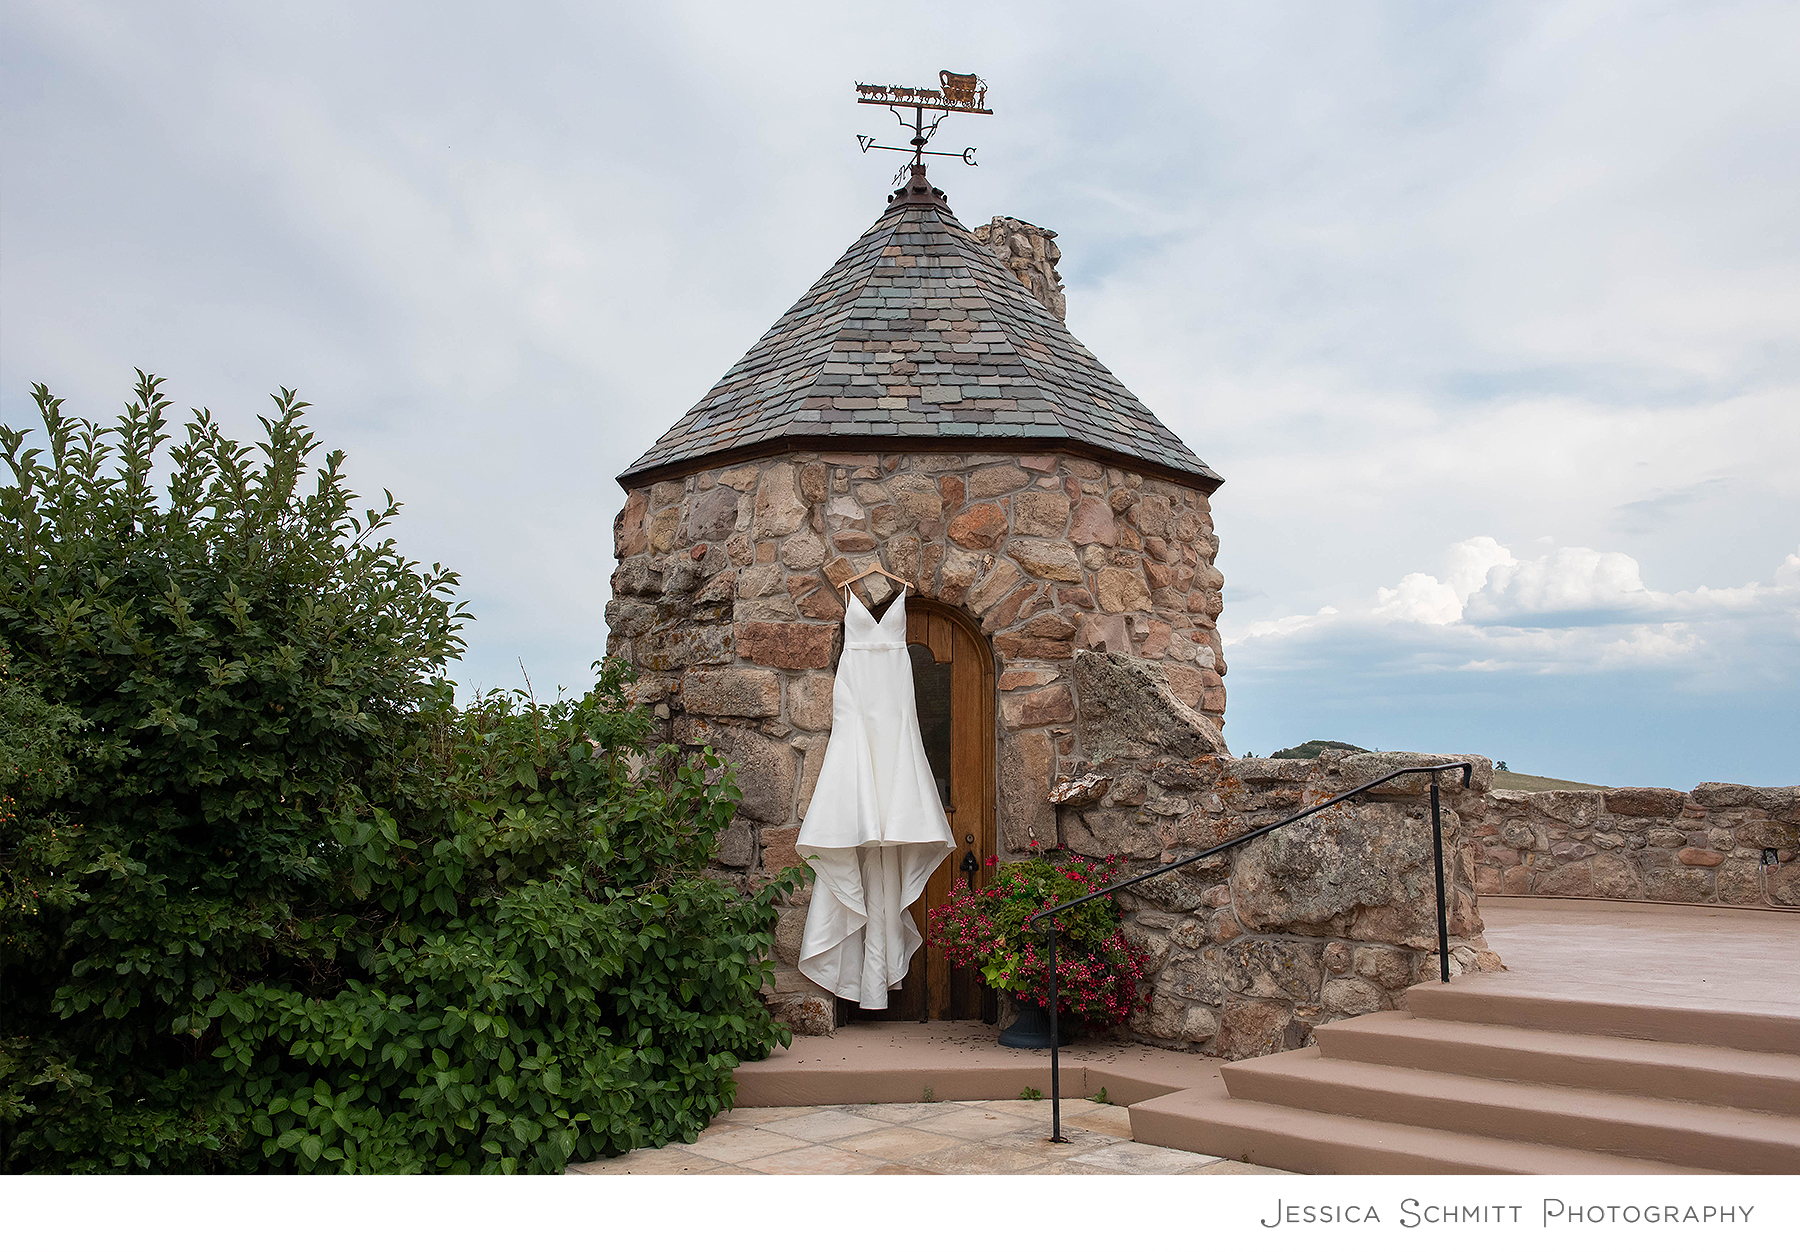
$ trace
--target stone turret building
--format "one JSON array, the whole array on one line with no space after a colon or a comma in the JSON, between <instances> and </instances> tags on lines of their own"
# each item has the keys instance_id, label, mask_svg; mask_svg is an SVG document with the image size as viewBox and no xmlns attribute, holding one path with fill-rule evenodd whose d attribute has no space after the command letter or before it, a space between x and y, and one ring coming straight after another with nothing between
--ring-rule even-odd
<instances>
[{"instance_id":1,"label":"stone turret building","mask_svg":"<svg viewBox=\"0 0 1800 1252\"><path fill-rule=\"evenodd\" d=\"M958 875L980 882L989 853L1005 858L1059 837L1051 786L1104 752L1107 683L1123 676L1151 698L1185 754L1224 753L1225 664L1217 628L1221 584L1209 499L1222 480L1066 329L1052 233L1003 217L971 234L920 171L844 254L698 402L618 478L629 494L615 526L617 560L607 650L638 666L640 698L655 705L674 740L709 742L736 764L745 799L721 849L719 870L750 882L796 862L794 843L829 736L843 606L833 584L877 562L918 588L908 596L908 633L927 749L963 852L941 866L922 904L939 904ZM920 956L889 1015L946 1018L992 1015L974 978L946 970L935 950ZM801 1031L830 1031L842 1011L793 969L805 908L800 899L783 915L776 1008ZM896 590L879 576L855 585L878 608Z\"/></svg>"}]
</instances>

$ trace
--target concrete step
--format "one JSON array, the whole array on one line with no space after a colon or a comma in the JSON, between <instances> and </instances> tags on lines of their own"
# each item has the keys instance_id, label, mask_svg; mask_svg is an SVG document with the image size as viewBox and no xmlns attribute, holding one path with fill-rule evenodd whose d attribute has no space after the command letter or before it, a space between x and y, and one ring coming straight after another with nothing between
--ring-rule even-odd
<instances>
[{"instance_id":1,"label":"concrete step","mask_svg":"<svg viewBox=\"0 0 1800 1252\"><path fill-rule=\"evenodd\" d=\"M1478 1077L1725 1106L1800 1117L1800 1056L1715 1046L1556 1032L1476 1022L1421 1018L1405 1012L1383 1012L1317 1027L1315 1035L1322 1057Z\"/></svg>"},{"instance_id":2,"label":"concrete step","mask_svg":"<svg viewBox=\"0 0 1800 1252\"><path fill-rule=\"evenodd\" d=\"M1232 1098L1323 1113L1636 1158L1739 1173L1800 1173L1800 1118L1713 1105L1486 1078L1322 1057L1317 1047L1229 1064L1219 1071Z\"/></svg>"},{"instance_id":3,"label":"concrete step","mask_svg":"<svg viewBox=\"0 0 1800 1252\"><path fill-rule=\"evenodd\" d=\"M1141 1102L1130 1107L1132 1137L1138 1142L1210 1154L1291 1171L1322 1174L1707 1174L1719 1171L1598 1152L1363 1119L1231 1098L1218 1082Z\"/></svg>"},{"instance_id":4,"label":"concrete step","mask_svg":"<svg viewBox=\"0 0 1800 1252\"><path fill-rule=\"evenodd\" d=\"M1771 1010L1754 1004L1726 1002L1697 1003L1643 996L1613 1000L1595 996L1562 996L1535 989L1531 982L1509 981L1509 974L1481 973L1462 976L1450 983L1422 983L1407 989L1405 1009L1417 1017L1505 1025L1564 1033L1661 1041L1800 1055L1800 1017L1790 1009Z\"/></svg>"},{"instance_id":5,"label":"concrete step","mask_svg":"<svg viewBox=\"0 0 1800 1252\"><path fill-rule=\"evenodd\" d=\"M777 1048L767 1059L741 1064L734 1072L737 1106L768 1107L943 1100L1015 1099L1029 1086L1048 1096L1052 1088L1049 1051L1005 1048L996 1043L997 1028L977 1022L883 1022L850 1024L830 1036L796 1036L788 1048ZM1106 1093L1107 1102L1120 1105L1206 1083L1218 1085L1216 1058L1112 1041L1083 1041L1061 1049L1060 1082L1064 1102Z\"/></svg>"}]
</instances>

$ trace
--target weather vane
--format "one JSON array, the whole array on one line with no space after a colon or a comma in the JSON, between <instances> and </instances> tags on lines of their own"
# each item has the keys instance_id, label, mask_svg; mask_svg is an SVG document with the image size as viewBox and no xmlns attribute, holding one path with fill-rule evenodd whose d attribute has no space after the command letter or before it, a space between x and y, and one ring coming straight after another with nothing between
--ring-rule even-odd
<instances>
[{"instance_id":1,"label":"weather vane","mask_svg":"<svg viewBox=\"0 0 1800 1252\"><path fill-rule=\"evenodd\" d=\"M985 107L987 85L975 73L961 74L942 69L939 89L857 84L858 102L888 107L903 125L911 128L915 134L909 142L913 153L912 161L902 166L894 181L897 185L912 172L923 173L925 155L958 156L968 165L976 167L975 148L970 147L958 153L927 150L925 145L932 140L938 127L949 113L955 112L991 115L992 110ZM864 152L874 149L906 152L908 148L879 144L870 136L858 135L857 139ZM909 122L901 111L911 107L915 117ZM924 116L928 110L937 115L928 123Z\"/></svg>"}]
</instances>

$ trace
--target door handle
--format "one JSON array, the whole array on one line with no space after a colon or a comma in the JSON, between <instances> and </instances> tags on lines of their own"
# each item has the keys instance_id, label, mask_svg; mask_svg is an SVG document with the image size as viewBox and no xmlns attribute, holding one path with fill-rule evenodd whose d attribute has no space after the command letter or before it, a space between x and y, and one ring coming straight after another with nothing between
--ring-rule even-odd
<instances>
[{"instance_id":1,"label":"door handle","mask_svg":"<svg viewBox=\"0 0 1800 1252\"><path fill-rule=\"evenodd\" d=\"M967 884L970 891L974 891L974 879L980 868L980 864L972 851L967 851L958 867L959 871L966 876Z\"/></svg>"}]
</instances>

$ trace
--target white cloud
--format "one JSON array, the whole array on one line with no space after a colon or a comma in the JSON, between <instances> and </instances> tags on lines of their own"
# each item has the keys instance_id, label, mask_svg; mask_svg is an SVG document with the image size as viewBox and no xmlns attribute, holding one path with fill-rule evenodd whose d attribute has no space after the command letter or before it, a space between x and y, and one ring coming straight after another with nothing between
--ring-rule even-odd
<instances>
[{"instance_id":1,"label":"white cloud","mask_svg":"<svg viewBox=\"0 0 1800 1252\"><path fill-rule=\"evenodd\" d=\"M1415 572L1405 576L1393 590L1385 587L1378 589L1374 616L1441 626L1459 620L1463 613L1463 597L1458 595L1455 587L1427 574Z\"/></svg>"},{"instance_id":2,"label":"white cloud","mask_svg":"<svg viewBox=\"0 0 1800 1252\"><path fill-rule=\"evenodd\" d=\"M1508 549L1489 536L1479 536L1451 545L1443 557L1443 578L1420 572L1406 574L1395 588L1382 587L1377 590L1374 617L1432 625L1446 625L1462 619L1470 596L1492 577L1518 565Z\"/></svg>"},{"instance_id":3,"label":"white cloud","mask_svg":"<svg viewBox=\"0 0 1800 1252\"><path fill-rule=\"evenodd\" d=\"M1461 616L1470 623L1504 625L1564 625L1603 621L1640 620L1655 616L1657 610L1635 559L1620 552L1600 552L1584 547L1565 547L1537 560L1500 565L1490 570L1483 585L1467 597Z\"/></svg>"},{"instance_id":4,"label":"white cloud","mask_svg":"<svg viewBox=\"0 0 1800 1252\"><path fill-rule=\"evenodd\" d=\"M1433 671L1471 670L1546 673L1702 667L1722 679L1754 672L1788 672L1800 681L1800 658L1791 649L1800 627L1800 552L1786 557L1768 582L1666 593L1645 587L1637 560L1625 553L1564 546L1536 559L1519 561L1492 537L1480 536L1452 545L1443 556L1444 577L1415 571L1340 610L1335 607L1250 624L1224 639L1234 666L1252 665L1268 645L1280 640L1284 665L1306 667L1305 648L1340 660L1346 651L1364 655L1365 662Z\"/></svg>"},{"instance_id":5,"label":"white cloud","mask_svg":"<svg viewBox=\"0 0 1800 1252\"><path fill-rule=\"evenodd\" d=\"M1326 605L1313 614L1296 614L1268 621L1250 624L1239 638L1252 638L1264 636L1277 636L1295 633L1321 621L1328 620L1339 612L1334 606Z\"/></svg>"},{"instance_id":6,"label":"white cloud","mask_svg":"<svg viewBox=\"0 0 1800 1252\"><path fill-rule=\"evenodd\" d=\"M1794 780L1794 744L1800 741L1800 551L1784 556L1771 578L1732 587L1663 592L1643 586L1637 561L1625 554L1561 547L1534 559L1516 560L1490 538L1451 545L1439 577L1416 571L1326 613L1289 615L1226 634L1231 699L1226 729L1234 750L1267 752L1310 739L1329 738L1380 748L1480 752L1531 772L1601 783L1689 787L1706 779L1780 785ZM1465 609L1477 603L1511 605L1558 624L1474 621ZM1472 561L1499 557L1480 586L1459 603L1455 581Z\"/></svg>"},{"instance_id":7,"label":"white cloud","mask_svg":"<svg viewBox=\"0 0 1800 1252\"><path fill-rule=\"evenodd\" d=\"M1462 602L1488 581L1496 567L1511 566L1516 564L1511 552L1490 536L1478 536L1452 545L1445 557L1446 581Z\"/></svg>"}]
</instances>

